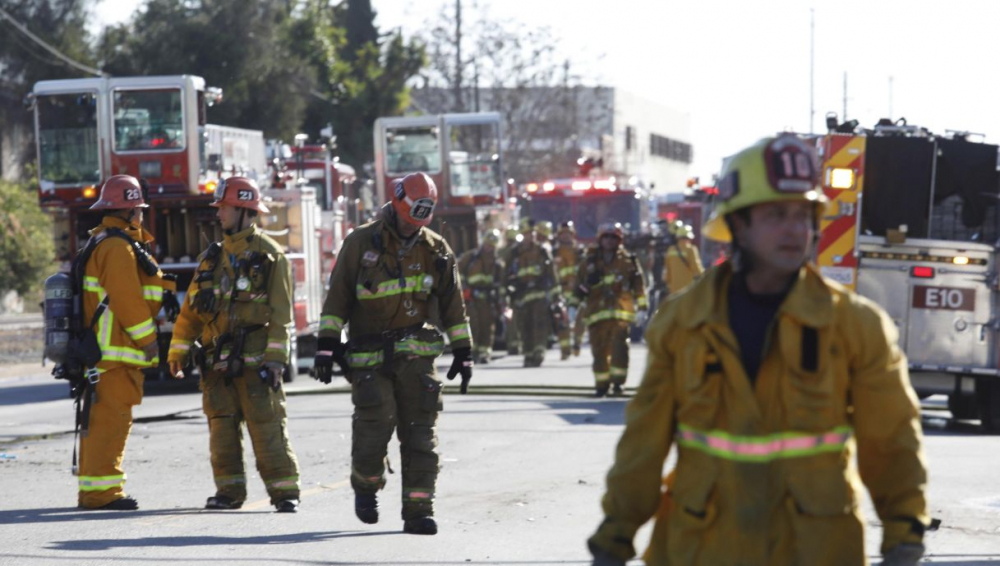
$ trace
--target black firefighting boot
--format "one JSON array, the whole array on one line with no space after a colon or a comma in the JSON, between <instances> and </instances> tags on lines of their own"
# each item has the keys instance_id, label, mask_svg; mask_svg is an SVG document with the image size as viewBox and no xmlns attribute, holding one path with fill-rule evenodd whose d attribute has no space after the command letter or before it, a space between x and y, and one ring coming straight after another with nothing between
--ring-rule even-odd
<instances>
[{"instance_id":1,"label":"black firefighting boot","mask_svg":"<svg viewBox=\"0 0 1000 566\"><path fill-rule=\"evenodd\" d=\"M356 515L363 523L370 524L377 524L379 517L378 510L377 495L373 493L369 494L355 493L355 511Z\"/></svg>"},{"instance_id":2,"label":"black firefighting boot","mask_svg":"<svg viewBox=\"0 0 1000 566\"><path fill-rule=\"evenodd\" d=\"M85 507L81 507L81 509L94 510L125 511L138 510L138 504L136 500L131 497L121 497L123 498L116 499L100 507L93 508Z\"/></svg>"},{"instance_id":3,"label":"black firefighting boot","mask_svg":"<svg viewBox=\"0 0 1000 566\"><path fill-rule=\"evenodd\" d=\"M281 513L295 513L300 503L299 499L286 499L275 503L276 512Z\"/></svg>"},{"instance_id":4,"label":"black firefighting boot","mask_svg":"<svg viewBox=\"0 0 1000 566\"><path fill-rule=\"evenodd\" d=\"M437 534L437 525L435 520L430 516L423 516L404 520L404 533L423 535L433 535Z\"/></svg>"},{"instance_id":5,"label":"black firefighting boot","mask_svg":"<svg viewBox=\"0 0 1000 566\"><path fill-rule=\"evenodd\" d=\"M514 356L519 355L520 351L520 347L516 345L512 345L507 349L508 355Z\"/></svg>"},{"instance_id":6,"label":"black firefighting boot","mask_svg":"<svg viewBox=\"0 0 1000 566\"><path fill-rule=\"evenodd\" d=\"M607 396L610 388L608 384L597 385L595 392L595 397L600 398Z\"/></svg>"},{"instance_id":7,"label":"black firefighting boot","mask_svg":"<svg viewBox=\"0 0 1000 566\"><path fill-rule=\"evenodd\" d=\"M622 384L615 383L612 390L611 395L613 397L623 397L624 393Z\"/></svg>"},{"instance_id":8,"label":"black firefighting boot","mask_svg":"<svg viewBox=\"0 0 1000 566\"><path fill-rule=\"evenodd\" d=\"M219 510L232 510L239 509L243 506L243 501L236 500L224 495L217 495L208 498L205 507L206 509Z\"/></svg>"}]
</instances>

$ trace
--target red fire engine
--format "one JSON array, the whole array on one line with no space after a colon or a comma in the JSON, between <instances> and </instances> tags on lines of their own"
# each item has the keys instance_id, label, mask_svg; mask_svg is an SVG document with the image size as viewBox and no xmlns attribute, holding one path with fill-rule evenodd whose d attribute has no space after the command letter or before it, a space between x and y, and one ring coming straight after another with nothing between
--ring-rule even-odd
<instances>
[{"instance_id":1,"label":"red fire engine","mask_svg":"<svg viewBox=\"0 0 1000 566\"><path fill-rule=\"evenodd\" d=\"M285 246L294 271L295 326L300 339L311 337L317 329L326 273L321 266L320 255L337 250L341 241L318 238L317 190L303 183L286 189L270 189L262 132L207 124L207 108L223 98L220 90L206 87L202 77L184 76L94 78L43 81L36 84L29 99L36 126L40 205L53 216L57 258L67 266L100 218L89 210L103 181L114 174L128 174L145 179L149 184L147 228L157 240L154 254L165 272L177 274L179 289L186 290L196 266L197 254L223 235L210 204L219 179L238 174L256 179L271 199L272 214L261 219L262 226ZM160 320L159 344L165 353L172 325ZM165 367L147 377L165 379ZM294 355L298 341L292 341Z\"/></svg>"}]
</instances>

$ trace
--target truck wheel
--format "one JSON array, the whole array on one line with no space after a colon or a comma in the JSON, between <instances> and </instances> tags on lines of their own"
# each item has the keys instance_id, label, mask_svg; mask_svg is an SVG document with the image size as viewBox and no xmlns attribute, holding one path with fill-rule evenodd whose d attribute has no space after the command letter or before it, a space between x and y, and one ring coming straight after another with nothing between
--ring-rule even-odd
<instances>
[{"instance_id":1,"label":"truck wheel","mask_svg":"<svg viewBox=\"0 0 1000 566\"><path fill-rule=\"evenodd\" d=\"M948 409L952 414L952 418L956 420L974 420L980 418L980 408L977 396L956 392L948 396Z\"/></svg>"},{"instance_id":2,"label":"truck wheel","mask_svg":"<svg viewBox=\"0 0 1000 566\"><path fill-rule=\"evenodd\" d=\"M979 405L981 424L982 430L992 433L1000 433L1000 384L994 380L987 381L982 379L977 381L976 386L976 395Z\"/></svg>"}]
</instances>

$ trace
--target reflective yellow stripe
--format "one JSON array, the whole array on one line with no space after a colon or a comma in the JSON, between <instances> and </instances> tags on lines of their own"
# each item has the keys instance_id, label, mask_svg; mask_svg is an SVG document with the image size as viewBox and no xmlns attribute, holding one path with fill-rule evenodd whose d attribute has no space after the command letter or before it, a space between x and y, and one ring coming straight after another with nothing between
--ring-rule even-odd
<instances>
[{"instance_id":1,"label":"reflective yellow stripe","mask_svg":"<svg viewBox=\"0 0 1000 566\"><path fill-rule=\"evenodd\" d=\"M536 276L541 275L541 266L536 265L534 266L529 266L520 268L517 273L517 277L532 276Z\"/></svg>"},{"instance_id":2,"label":"reflective yellow stripe","mask_svg":"<svg viewBox=\"0 0 1000 566\"><path fill-rule=\"evenodd\" d=\"M164 290L162 286L148 285L142 287L143 291L143 297L145 300L149 300L161 302L162 300Z\"/></svg>"},{"instance_id":3,"label":"reflective yellow stripe","mask_svg":"<svg viewBox=\"0 0 1000 566\"><path fill-rule=\"evenodd\" d=\"M548 296L546 291L534 291L526 294L519 300L517 301L518 307L528 303L537 300L544 299Z\"/></svg>"},{"instance_id":4,"label":"reflective yellow stripe","mask_svg":"<svg viewBox=\"0 0 1000 566\"><path fill-rule=\"evenodd\" d=\"M843 451L852 434L852 429L848 426L842 426L825 433L815 434L796 432L784 432L758 436L747 436L733 435L722 430L702 431L680 423L677 434L677 442L681 446L697 450L713 456L728 460L744 462L765 463L780 459L811 456L825 453Z\"/></svg>"},{"instance_id":5,"label":"reflective yellow stripe","mask_svg":"<svg viewBox=\"0 0 1000 566\"><path fill-rule=\"evenodd\" d=\"M486 274L474 274L469 277L467 282L471 285L480 284L492 284L494 280L493 276Z\"/></svg>"},{"instance_id":6,"label":"reflective yellow stripe","mask_svg":"<svg viewBox=\"0 0 1000 566\"><path fill-rule=\"evenodd\" d=\"M336 332L340 332L343 328L345 324L342 318L332 315L323 315L321 318L320 330L330 330Z\"/></svg>"},{"instance_id":7,"label":"reflective yellow stripe","mask_svg":"<svg viewBox=\"0 0 1000 566\"><path fill-rule=\"evenodd\" d=\"M472 333L468 324L459 324L448 329L447 332L451 342L469 338Z\"/></svg>"},{"instance_id":8,"label":"reflective yellow stripe","mask_svg":"<svg viewBox=\"0 0 1000 566\"><path fill-rule=\"evenodd\" d=\"M611 320L613 319L631 322L635 320L635 313L633 312L622 310L610 309L596 312L586 318L586 324L591 325L604 320Z\"/></svg>"},{"instance_id":9,"label":"reflective yellow stripe","mask_svg":"<svg viewBox=\"0 0 1000 566\"><path fill-rule=\"evenodd\" d=\"M125 473L120 475L104 476L79 476L79 491L104 491L118 487L123 487L126 479Z\"/></svg>"},{"instance_id":10,"label":"reflective yellow stripe","mask_svg":"<svg viewBox=\"0 0 1000 566\"><path fill-rule=\"evenodd\" d=\"M152 318L151 318L131 327L126 328L126 332L131 336L133 340L137 341L154 333L156 329L155 323Z\"/></svg>"},{"instance_id":11,"label":"reflective yellow stripe","mask_svg":"<svg viewBox=\"0 0 1000 566\"><path fill-rule=\"evenodd\" d=\"M412 276L406 277L401 286L399 279L381 282L373 292L361 285L357 285L356 290L358 300L368 300L377 299L404 293L408 293L421 292L426 275L425 273Z\"/></svg>"}]
</instances>

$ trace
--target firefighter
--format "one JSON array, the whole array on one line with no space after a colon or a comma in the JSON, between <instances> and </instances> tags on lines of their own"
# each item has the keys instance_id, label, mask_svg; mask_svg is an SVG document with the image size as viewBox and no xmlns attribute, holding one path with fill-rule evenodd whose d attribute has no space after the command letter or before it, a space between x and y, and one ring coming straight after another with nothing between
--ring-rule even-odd
<instances>
[{"instance_id":1,"label":"firefighter","mask_svg":"<svg viewBox=\"0 0 1000 566\"><path fill-rule=\"evenodd\" d=\"M819 192L815 149L792 134L762 140L725 161L719 184L720 200L704 229L706 236L734 244L729 260L709 270L682 294L671 296L655 315L648 328L649 359L643 381L626 411L626 426L608 477L603 506L606 518L588 542L598 566L622 565L635 554L632 541L638 528L656 514L646 565L867 565L859 500L863 481L883 525L881 552L886 566L916 566L923 552L922 536L927 524L926 474L918 405L892 320L875 304L824 278L810 263L826 198ZM660 496L663 463L674 442L679 449L673 488Z\"/></svg>"},{"instance_id":2,"label":"firefighter","mask_svg":"<svg viewBox=\"0 0 1000 566\"><path fill-rule=\"evenodd\" d=\"M520 336L516 309L511 309L511 318L507 323L505 327L505 344L509 355L520 355ZM523 240L523 236L517 226L511 225L506 228L505 233L504 245L500 254L501 260L505 266L509 266L512 253L518 243Z\"/></svg>"},{"instance_id":3,"label":"firefighter","mask_svg":"<svg viewBox=\"0 0 1000 566\"><path fill-rule=\"evenodd\" d=\"M621 396L628 372L629 356L628 338L630 325L636 318L637 311L646 311L648 307L643 274L637 258L622 248L623 230L619 223L604 223L598 229L598 245L590 250L580 266L578 276L578 295L586 298L587 306L586 322L590 336L596 397L603 397L610 392L614 396Z\"/></svg>"},{"instance_id":4,"label":"firefighter","mask_svg":"<svg viewBox=\"0 0 1000 566\"><path fill-rule=\"evenodd\" d=\"M542 235L533 221L526 219L522 221L522 235L524 239L512 250L510 262L507 266L507 287L516 311L524 356L524 367L540 367L544 359L548 339L553 333L553 321L564 309L553 259L547 246L541 242Z\"/></svg>"},{"instance_id":5,"label":"firefighter","mask_svg":"<svg viewBox=\"0 0 1000 566\"><path fill-rule=\"evenodd\" d=\"M128 175L114 175L102 186L99 198L90 208L104 213L101 224L90 232L90 239L80 255L86 264L74 266L76 274L82 269L82 323L91 327L97 337L101 361L89 372L92 384L87 405L85 431L80 437L78 476L78 505L84 509L119 510L137 510L138 502L124 493L125 473L122 467L125 447L132 423L132 407L141 403L143 390L143 368L156 367L159 362L156 324L154 320L160 310L164 294L175 292L175 282L166 279L149 252L153 239L142 226L144 209L148 207L138 180Z\"/></svg>"},{"instance_id":6,"label":"firefighter","mask_svg":"<svg viewBox=\"0 0 1000 566\"><path fill-rule=\"evenodd\" d=\"M536 229L538 233L540 245L547 246L551 254L554 234L554 226L552 222L548 221L544 221L536 223Z\"/></svg>"},{"instance_id":7,"label":"firefighter","mask_svg":"<svg viewBox=\"0 0 1000 566\"><path fill-rule=\"evenodd\" d=\"M671 226L671 230L674 240L668 248L664 257L664 279L669 293L677 293L689 285L705 271L697 248L693 244L694 235L692 227L677 219Z\"/></svg>"},{"instance_id":8,"label":"firefighter","mask_svg":"<svg viewBox=\"0 0 1000 566\"><path fill-rule=\"evenodd\" d=\"M573 351L579 352L580 344L571 342L571 334L580 301L575 292L577 288L577 276L578 266L584 253L584 248L577 243L575 226L571 220L562 223L557 233L556 244L553 255L562 293L570 313L569 319L558 334L562 360L568 359Z\"/></svg>"},{"instance_id":9,"label":"firefighter","mask_svg":"<svg viewBox=\"0 0 1000 566\"><path fill-rule=\"evenodd\" d=\"M196 340L204 347L197 360L202 370L203 407L209 423L211 461L217 494L208 498L205 507L220 510L239 509L245 501L247 480L243 456L242 425L247 427L261 478L276 512L297 512L300 490L298 462L289 441L285 397L281 381L290 359L290 328L292 324L292 288L291 267L280 245L260 230L254 219L270 211L261 201L260 189L252 179L231 176L217 187L213 204L224 233L222 242L214 242L198 257L198 265L176 322L168 356L171 373L178 378L184 377L182 368Z\"/></svg>"},{"instance_id":10,"label":"firefighter","mask_svg":"<svg viewBox=\"0 0 1000 566\"><path fill-rule=\"evenodd\" d=\"M433 507L440 459L437 453L436 420L442 407L441 386L433 361L444 351L442 335L429 321L440 319L454 355L447 379L462 375L462 394L472 376L472 342L454 255L443 238L426 227L431 221L439 193L432 179L424 173L413 173L396 182L393 199L382 208L380 218L355 230L346 238L331 277L330 289L323 308L314 377L329 384L334 362L342 368L352 385L353 419L351 483L355 493L355 513L362 522L372 524L379 520L377 493L384 486L387 449L394 427L398 427L402 465L402 515L405 533L431 535L438 533ZM340 340L345 325L350 335L346 344Z\"/></svg>"},{"instance_id":11,"label":"firefighter","mask_svg":"<svg viewBox=\"0 0 1000 566\"><path fill-rule=\"evenodd\" d=\"M472 331L474 359L475 363L489 363L495 336L495 326L501 299L500 284L503 279L504 265L498 256L497 248L500 240L500 231L491 229L484 236L482 245L477 249L466 252L459 260L458 265L462 280Z\"/></svg>"}]
</instances>

